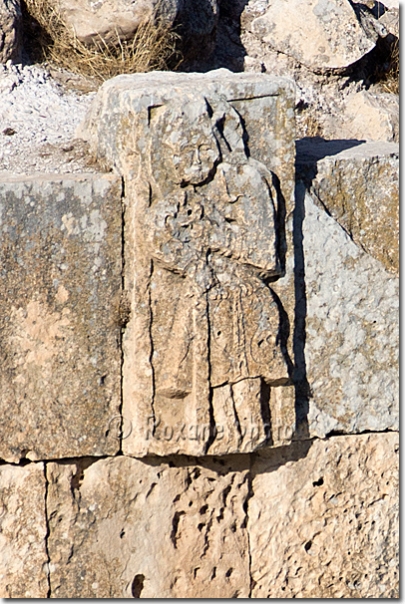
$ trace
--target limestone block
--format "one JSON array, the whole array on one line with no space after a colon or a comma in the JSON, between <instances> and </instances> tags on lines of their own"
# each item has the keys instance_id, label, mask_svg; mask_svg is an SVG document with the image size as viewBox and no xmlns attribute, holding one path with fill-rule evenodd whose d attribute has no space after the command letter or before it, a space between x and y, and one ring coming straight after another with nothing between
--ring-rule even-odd
<instances>
[{"instance_id":1,"label":"limestone block","mask_svg":"<svg viewBox=\"0 0 405 604\"><path fill-rule=\"evenodd\" d=\"M399 28L400 24L399 15L399 5L396 9L392 6L390 10L385 11L381 16L379 22L383 24L387 31L395 37L399 38Z\"/></svg>"},{"instance_id":2,"label":"limestone block","mask_svg":"<svg viewBox=\"0 0 405 604\"><path fill-rule=\"evenodd\" d=\"M160 463L151 459L142 461L121 456L97 461L84 460L76 464L49 463L46 470L49 483L47 506L50 532L48 542L51 593L54 598L220 598L247 597L249 592L249 558L244 505L248 495L248 460L236 457L232 463L206 460L196 466L192 459L171 460Z\"/></svg>"},{"instance_id":3,"label":"limestone block","mask_svg":"<svg viewBox=\"0 0 405 604\"><path fill-rule=\"evenodd\" d=\"M398 434L386 433L332 438L325 441L314 441L311 446L307 443L299 443L293 455L286 450L270 451L268 458L257 458L253 466L253 495L248 508L248 526L251 551L253 598L398 598L399 551L398 510Z\"/></svg>"},{"instance_id":4,"label":"limestone block","mask_svg":"<svg viewBox=\"0 0 405 604\"><path fill-rule=\"evenodd\" d=\"M291 56L300 63L316 72L328 69L340 69L348 67L373 49L377 38L376 34L370 38L361 26L351 5L348 0L296 0L292 2L288 0L272 0L265 14L255 19L252 23L252 30L261 40L278 52Z\"/></svg>"},{"instance_id":5,"label":"limestone block","mask_svg":"<svg viewBox=\"0 0 405 604\"><path fill-rule=\"evenodd\" d=\"M356 139L360 141L376 141L399 142L399 96L389 93L376 94L366 90L360 90L347 96L338 114L333 113L324 117L325 129L328 133L328 139Z\"/></svg>"},{"instance_id":6,"label":"limestone block","mask_svg":"<svg viewBox=\"0 0 405 604\"><path fill-rule=\"evenodd\" d=\"M111 429L110 422L118 413L120 402L120 342L119 305L121 286L121 181L115 175L90 175L1 177L0 182L0 330L1 336L0 359L0 458L17 462L20 458L41 459L88 455L114 454L119 448L116 429Z\"/></svg>"},{"instance_id":7,"label":"limestone block","mask_svg":"<svg viewBox=\"0 0 405 604\"><path fill-rule=\"evenodd\" d=\"M20 4L20 0L0 0L0 63L5 63L9 60L15 60L19 58L21 50L21 40L22 26L21 21L22 17Z\"/></svg>"},{"instance_id":8,"label":"limestone block","mask_svg":"<svg viewBox=\"0 0 405 604\"><path fill-rule=\"evenodd\" d=\"M311 180L311 191L314 200L319 202L339 223L356 243L369 254L380 261L388 271L399 274L399 146L394 143L371 142L356 145L336 153L336 142L315 142L307 143L303 141L299 144L301 161L307 162L306 166L300 165L301 171L311 179L313 168L316 173L315 178Z\"/></svg>"},{"instance_id":9,"label":"limestone block","mask_svg":"<svg viewBox=\"0 0 405 604\"><path fill-rule=\"evenodd\" d=\"M295 408L288 389L291 379L288 355L282 336L282 303L270 283L284 275L286 244L284 225L286 212L292 210L291 187L294 178L293 123L293 88L289 82L249 74L236 77L223 70L209 77L158 73L145 76L121 76L103 85L85 124L85 133L96 155L120 171L126 182L125 285L130 300L131 316L124 335L123 412L132 427L123 443L124 452L133 456L179 454L224 454L250 451L264 444L273 444L276 437L268 432L277 422L270 409L284 410L279 397L286 399L288 421ZM259 119L268 112L262 124Z\"/></svg>"},{"instance_id":10,"label":"limestone block","mask_svg":"<svg viewBox=\"0 0 405 604\"><path fill-rule=\"evenodd\" d=\"M350 433L396 429L398 424L399 381L398 370L399 331L398 319L399 287L398 279L386 270L383 265L356 245L338 223L322 209L316 206L310 195L305 193L303 184L297 187L297 202L304 210L302 251L305 264L306 339L305 344L306 377L310 387L308 421L309 435L322 437L333 431Z\"/></svg>"},{"instance_id":11,"label":"limestone block","mask_svg":"<svg viewBox=\"0 0 405 604\"><path fill-rule=\"evenodd\" d=\"M6 465L0 465L0 598L48 598L48 557L46 549L47 526L45 512L46 483L43 463L37 463L21 467Z\"/></svg>"},{"instance_id":12,"label":"limestone block","mask_svg":"<svg viewBox=\"0 0 405 604\"><path fill-rule=\"evenodd\" d=\"M100 37L107 41L117 42L117 34L121 41L131 40L140 26L153 22L157 15L170 27L176 24L182 24L182 33L198 38L200 41L206 37L213 37L219 13L218 0L209 0L197 4L191 0L102 0L95 2L88 0L51 0L60 12L68 27L73 30L80 41L88 44L95 41L100 41Z\"/></svg>"},{"instance_id":13,"label":"limestone block","mask_svg":"<svg viewBox=\"0 0 405 604\"><path fill-rule=\"evenodd\" d=\"M100 36L107 41L116 41L118 35L122 41L130 39L135 33L139 26L153 19L156 13L156 0L137 0L128 2L127 0L102 0L98 2L92 2L88 0L61 0L55 3L68 27L73 30L80 41L85 43L100 40ZM179 0L164 0L164 19L170 26L174 22L178 9Z\"/></svg>"},{"instance_id":14,"label":"limestone block","mask_svg":"<svg viewBox=\"0 0 405 604\"><path fill-rule=\"evenodd\" d=\"M380 3L384 5L387 9L394 9L399 10L399 0L383 0L381 3L381 0L380 1Z\"/></svg>"},{"instance_id":15,"label":"limestone block","mask_svg":"<svg viewBox=\"0 0 405 604\"><path fill-rule=\"evenodd\" d=\"M241 116L245 129L245 141L251 157L265 164L267 168L276 174L285 201L287 214L293 210L295 175L295 85L291 79L251 73L233 73L226 69L218 69L207 74L162 72L118 76L104 83L95 98L86 118L77 131L77 137L88 140L95 155L127 177L137 168L133 164L133 149L138 134L133 119L140 102L143 107L154 103L156 98L175 97L178 91L194 92L222 95Z\"/></svg>"}]
</instances>

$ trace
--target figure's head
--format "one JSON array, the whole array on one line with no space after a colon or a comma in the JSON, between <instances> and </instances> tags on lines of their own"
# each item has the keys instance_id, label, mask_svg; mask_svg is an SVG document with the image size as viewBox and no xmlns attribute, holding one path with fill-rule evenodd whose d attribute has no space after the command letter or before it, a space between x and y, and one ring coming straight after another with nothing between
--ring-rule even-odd
<instances>
[{"instance_id":1,"label":"figure's head","mask_svg":"<svg viewBox=\"0 0 405 604\"><path fill-rule=\"evenodd\" d=\"M213 130L205 99L201 97L179 105L172 104L165 107L157 118L155 125L163 153L155 152L155 161L163 161L165 165L158 168L162 177L171 179L174 184L184 186L188 184L196 185L205 182L213 171L220 158L220 151Z\"/></svg>"}]
</instances>

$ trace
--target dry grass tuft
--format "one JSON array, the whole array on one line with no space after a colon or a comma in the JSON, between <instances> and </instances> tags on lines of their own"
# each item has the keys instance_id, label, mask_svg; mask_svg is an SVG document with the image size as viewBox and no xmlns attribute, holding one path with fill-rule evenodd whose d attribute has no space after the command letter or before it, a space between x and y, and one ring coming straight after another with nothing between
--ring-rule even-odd
<instances>
[{"instance_id":1,"label":"dry grass tuft","mask_svg":"<svg viewBox=\"0 0 405 604\"><path fill-rule=\"evenodd\" d=\"M179 50L180 36L158 16L143 23L129 42L121 39L116 31L116 39L108 42L101 36L91 45L87 45L80 41L72 30L68 28L55 4L50 0L24 0L23 13L25 23L26 47L34 59L47 61L75 73L86 76L92 76L102 81L123 73L133 73L160 70L176 69L181 64L181 54Z\"/></svg>"},{"instance_id":2,"label":"dry grass tuft","mask_svg":"<svg viewBox=\"0 0 405 604\"><path fill-rule=\"evenodd\" d=\"M395 38L394 42L392 43L388 63L387 68L381 80L381 84L384 91L391 93L399 94L399 75L400 71L399 64L400 51L399 46L399 39Z\"/></svg>"}]
</instances>

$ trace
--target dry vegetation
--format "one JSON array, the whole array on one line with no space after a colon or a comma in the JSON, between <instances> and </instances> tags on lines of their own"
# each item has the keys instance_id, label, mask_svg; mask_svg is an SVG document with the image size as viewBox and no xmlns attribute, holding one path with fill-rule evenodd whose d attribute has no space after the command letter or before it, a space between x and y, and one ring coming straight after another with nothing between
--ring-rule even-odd
<instances>
[{"instance_id":1,"label":"dry vegetation","mask_svg":"<svg viewBox=\"0 0 405 604\"><path fill-rule=\"evenodd\" d=\"M25 23L25 44L32 56L37 60L47 60L55 65L81 75L92 76L100 80L105 80L123 73L146 72L156 70L176 69L181 64L181 54L179 50L179 35L171 28L166 25L161 17L157 16L141 25L130 42L122 40L116 31L116 40L107 42L102 36L91 45L86 45L77 38L74 32L67 27L55 3L50 0L24 0L23 11Z\"/></svg>"},{"instance_id":2,"label":"dry vegetation","mask_svg":"<svg viewBox=\"0 0 405 604\"><path fill-rule=\"evenodd\" d=\"M381 84L385 92L399 94L399 71L400 73L399 64L400 51L399 46L399 40L397 37L392 44L390 53L389 60L386 71L381 79Z\"/></svg>"}]
</instances>

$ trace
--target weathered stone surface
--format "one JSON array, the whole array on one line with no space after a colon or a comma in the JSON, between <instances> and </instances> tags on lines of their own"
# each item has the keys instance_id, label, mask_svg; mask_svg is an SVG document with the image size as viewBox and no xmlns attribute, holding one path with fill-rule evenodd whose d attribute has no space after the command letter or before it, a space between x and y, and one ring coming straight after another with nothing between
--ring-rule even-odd
<instances>
[{"instance_id":1,"label":"weathered stone surface","mask_svg":"<svg viewBox=\"0 0 405 604\"><path fill-rule=\"evenodd\" d=\"M21 21L22 17L20 4L20 0L0 0L0 63L5 63L9 60L15 60L20 57L21 47Z\"/></svg>"},{"instance_id":2,"label":"weathered stone surface","mask_svg":"<svg viewBox=\"0 0 405 604\"><path fill-rule=\"evenodd\" d=\"M104 40L117 42L117 34L121 41L130 40L134 35L140 26L153 22L157 16L170 27L175 24L182 26L182 33L189 37L193 36L201 42L214 33L218 17L218 0L206 0L197 4L191 0L131 0L101 0L95 3L88 0L54 0L55 4L59 10L68 27L74 31L78 39L86 44L100 40L100 35Z\"/></svg>"},{"instance_id":3,"label":"weathered stone surface","mask_svg":"<svg viewBox=\"0 0 405 604\"><path fill-rule=\"evenodd\" d=\"M249 592L249 558L244 505L248 495L248 458L233 458L232 463L206 460L200 464L188 458L161 463L156 460L140 461L123 456L80 465L49 463L46 468L49 484L47 504L50 531L49 542L51 597L100 598L140 597L145 598L220 598L247 597Z\"/></svg>"},{"instance_id":4,"label":"weathered stone surface","mask_svg":"<svg viewBox=\"0 0 405 604\"><path fill-rule=\"evenodd\" d=\"M1 336L0 359L0 457L7 460L56 458L69 456L114 454L119 447L116 431L110 430L109 421L117 415L120 403L120 342L119 303L121 287L121 181L117 176L93 174L76 176L1 177L0 182L0 332Z\"/></svg>"},{"instance_id":5,"label":"weathered stone surface","mask_svg":"<svg viewBox=\"0 0 405 604\"><path fill-rule=\"evenodd\" d=\"M396 8L392 7L391 9L384 12L379 19L379 20L384 26L388 32L398 38L399 38L399 7Z\"/></svg>"},{"instance_id":6,"label":"weathered stone surface","mask_svg":"<svg viewBox=\"0 0 405 604\"><path fill-rule=\"evenodd\" d=\"M377 36L369 37L361 26L351 5L347 0L296 0L292 3L288 0L273 0L269 5L265 14L255 19L252 24L252 29L266 43L278 52L289 55L305 66L316 71L327 69L340 69L345 68L357 61L375 47ZM305 27L303 17L305 15Z\"/></svg>"},{"instance_id":7,"label":"weathered stone surface","mask_svg":"<svg viewBox=\"0 0 405 604\"><path fill-rule=\"evenodd\" d=\"M118 169L126 180L125 284L131 303L131 317L124 336L123 413L133 428L123 443L125 453L139 457L149 453L164 455L176 453L199 455L246 452L279 439L269 428L281 423L270 415L274 408L288 417L288 428L280 437L283 441L289 433L295 406L288 386L291 377L286 346L282 336L282 304L269 283L284 275L285 249L284 216L292 210L291 187L293 176L293 89L289 81L260 78L251 74L231 77L224 71L208 76L182 76L162 74L116 78L102 87L87 121L86 134L96 155ZM268 117L255 128L266 111ZM285 408L279 398L286 398Z\"/></svg>"},{"instance_id":8,"label":"weathered stone surface","mask_svg":"<svg viewBox=\"0 0 405 604\"><path fill-rule=\"evenodd\" d=\"M388 93L375 93L365 90L360 90L347 96L341 106L339 113L333 112L329 115L324 116L323 127L330 139L353 139L372 141L399 142L399 96Z\"/></svg>"},{"instance_id":9,"label":"weathered stone surface","mask_svg":"<svg viewBox=\"0 0 405 604\"><path fill-rule=\"evenodd\" d=\"M253 495L248 508L248 525L251 553L251 564L253 585L252 598L398 598L398 540L398 435L392 433L331 438L326 441L314 441L308 450L309 443L297 445L294 457L285 450L271 451L267 459L259 457L253 465Z\"/></svg>"},{"instance_id":10,"label":"weathered stone surface","mask_svg":"<svg viewBox=\"0 0 405 604\"><path fill-rule=\"evenodd\" d=\"M241 116L248 136L247 144L252 157L261 162L277 175L285 202L287 214L292 211L294 195L295 127L294 101L295 97L295 86L291 79L250 73L236 74L226 69L219 69L207 74L163 72L118 76L104 83L93 102L92 107L83 123L77 130L77 136L88 140L95 155L126 176L132 176L134 169L132 154L137 135L136 127L127 128L142 98L143 105L155 102L156 97L176 98L176 94L193 91L205 94L216 94L224 97Z\"/></svg>"},{"instance_id":11,"label":"weathered stone surface","mask_svg":"<svg viewBox=\"0 0 405 604\"><path fill-rule=\"evenodd\" d=\"M156 14L156 0L137 0L128 2L127 0L102 0L96 3L89 0L61 0L60 3L55 3L59 8L60 12L68 27L72 29L79 40L85 43L100 40L100 36L107 41L111 40L116 41L118 35L121 40L128 40L133 36L139 26L153 19ZM169 25L173 23L177 13L179 0L170 0L164 2L164 17Z\"/></svg>"},{"instance_id":12,"label":"weathered stone surface","mask_svg":"<svg viewBox=\"0 0 405 604\"><path fill-rule=\"evenodd\" d=\"M398 303L399 286L397 278L386 270L380 262L366 253L355 244L336 221L323 210L317 207L309 194L305 194L304 185L297 186L297 199L303 219L302 238L302 253L305 265L304 283L305 289L304 300L306 329L305 348L306 377L310 390L308 421L309 435L322 437L334 430L349 433L398 429L398 350L399 346Z\"/></svg>"},{"instance_id":13,"label":"weathered stone surface","mask_svg":"<svg viewBox=\"0 0 405 604\"><path fill-rule=\"evenodd\" d=\"M339 142L317 141L304 141L298 143L298 168L309 180L313 198L333 216L357 244L369 254L380 261L390 272L399 273L399 145L392 143L364 143L339 151Z\"/></svg>"},{"instance_id":14,"label":"weathered stone surface","mask_svg":"<svg viewBox=\"0 0 405 604\"><path fill-rule=\"evenodd\" d=\"M46 484L43 463L38 463L20 467L5 465L0 465L0 598L46 598L48 593L48 558L45 541L47 533L45 510L45 504Z\"/></svg>"}]
</instances>

